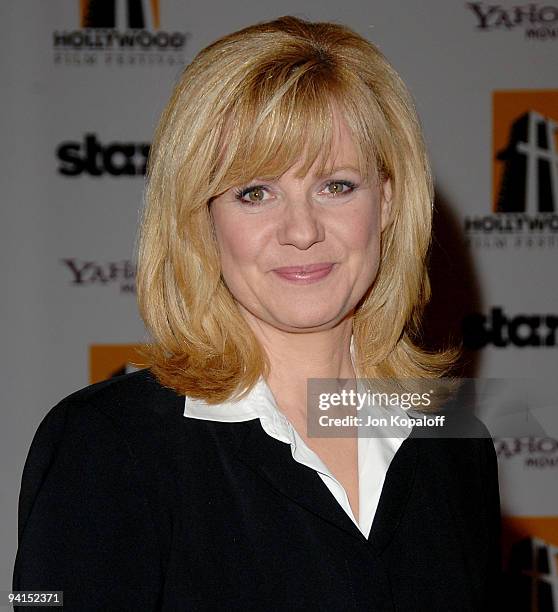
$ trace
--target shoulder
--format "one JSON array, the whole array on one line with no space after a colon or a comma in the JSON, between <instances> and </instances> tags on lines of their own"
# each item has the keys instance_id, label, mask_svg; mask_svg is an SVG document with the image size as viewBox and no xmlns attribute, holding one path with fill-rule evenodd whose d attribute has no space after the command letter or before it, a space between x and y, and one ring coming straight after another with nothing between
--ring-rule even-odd
<instances>
[{"instance_id":1,"label":"shoulder","mask_svg":"<svg viewBox=\"0 0 558 612\"><path fill-rule=\"evenodd\" d=\"M472 469L476 468L485 469L489 465L495 465L497 460L491 433L483 422L475 415L475 405L462 401L458 398L447 403L438 411L420 413L418 420L420 426L415 425L409 437L413 439L421 439L425 441L424 447L428 449L433 456L433 461L454 462L462 463Z\"/></svg>"},{"instance_id":2,"label":"shoulder","mask_svg":"<svg viewBox=\"0 0 558 612\"><path fill-rule=\"evenodd\" d=\"M67 473L69 465L78 466L82 473L97 471L108 475L126 471L133 465L135 471L145 457L157 457L169 452L182 427L187 426L183 423L183 398L171 390L162 387L147 369L89 386L69 395L48 411L35 431L27 456L23 470L20 500L23 516L27 514L34 498L45 481L59 466L64 465ZM186 436L191 440L195 440L197 436Z\"/></svg>"},{"instance_id":3,"label":"shoulder","mask_svg":"<svg viewBox=\"0 0 558 612\"><path fill-rule=\"evenodd\" d=\"M157 406L160 413L167 411L178 404L184 398L171 389L163 387L157 380L150 370L144 369L133 373L115 377L86 387L73 393L62 400L59 405L67 410L79 410L79 407L89 406L96 409L105 410L109 408L115 413L123 413L133 407L135 411L149 411L153 406Z\"/></svg>"},{"instance_id":4,"label":"shoulder","mask_svg":"<svg viewBox=\"0 0 558 612\"><path fill-rule=\"evenodd\" d=\"M27 474L46 471L57 457L65 455L84 461L99 458L108 463L126 457L126 461L133 463L134 469L142 471L142 478L157 478L172 465L179 469L181 465L193 465L197 456L218 444L237 443L231 424L186 418L184 414L185 396L161 385L150 370L142 370L85 387L69 395L48 411L35 432L24 470Z\"/></svg>"},{"instance_id":5,"label":"shoulder","mask_svg":"<svg viewBox=\"0 0 558 612\"><path fill-rule=\"evenodd\" d=\"M88 386L71 394L63 399L46 413L36 430L31 449L39 444L43 448L53 447L63 439L76 435L85 439L97 432L107 430L120 431L149 423L153 424L168 418L176 419L181 416L184 398L174 392L161 386L149 370L142 370L129 374L120 376Z\"/></svg>"},{"instance_id":6,"label":"shoulder","mask_svg":"<svg viewBox=\"0 0 558 612\"><path fill-rule=\"evenodd\" d=\"M62 400L47 413L38 427L37 434L47 435L53 439L61 437L70 430L78 430L85 434L96 427L100 421L109 421L120 428L149 422L154 423L166 418L177 418L182 415L182 405L185 399L172 390L161 386L149 370L142 370L121 376L88 386L71 394Z\"/></svg>"},{"instance_id":7,"label":"shoulder","mask_svg":"<svg viewBox=\"0 0 558 612\"><path fill-rule=\"evenodd\" d=\"M414 427L409 438L409 443L414 444L420 456L420 464L426 473L439 479L449 491L453 491L460 496L481 498L487 496L491 498L493 506L497 503L498 493L498 466L494 443L489 430L468 406L455 403L429 415L432 425L423 427Z\"/></svg>"},{"instance_id":8,"label":"shoulder","mask_svg":"<svg viewBox=\"0 0 558 612\"><path fill-rule=\"evenodd\" d=\"M196 452L195 444L202 443L203 436L190 435L184 428L192 427L183 416L183 397L160 385L150 371L144 370L92 385L71 394L49 410L37 428L29 449L23 470L19 504L20 536L39 494L45 495L56 489L58 498L68 501L76 489L94 491L120 487L126 492L134 481L138 489L147 489L164 471L162 467L177 447L184 447L184 454Z\"/></svg>"},{"instance_id":9,"label":"shoulder","mask_svg":"<svg viewBox=\"0 0 558 612\"><path fill-rule=\"evenodd\" d=\"M19 590L35 590L39 584L59 585L56 590L63 590L75 609L107 609L109 598L134 592L134 596L146 598L145 610L154 608L152 601L159 583L159 571L165 525L158 510L166 500L155 506L151 492L154 476L140 462L144 458L135 452L140 446L133 447L131 431L134 422L155 421L148 406L158 399L161 406L175 406L174 400L144 371L85 388L67 397L48 412L37 429L27 456L22 476L18 508L18 550L14 567L14 586ZM91 584L91 576L96 576L94 590L81 587ZM110 599L119 610L126 606Z\"/></svg>"},{"instance_id":10,"label":"shoulder","mask_svg":"<svg viewBox=\"0 0 558 612\"><path fill-rule=\"evenodd\" d=\"M497 458L492 437L485 425L474 416L465 416L457 419L446 421L446 426L430 428L414 428L409 438L409 442L413 441L421 450L423 460L432 469L448 471L451 479L458 474L466 473L470 476L482 477L492 475L497 465Z\"/></svg>"}]
</instances>

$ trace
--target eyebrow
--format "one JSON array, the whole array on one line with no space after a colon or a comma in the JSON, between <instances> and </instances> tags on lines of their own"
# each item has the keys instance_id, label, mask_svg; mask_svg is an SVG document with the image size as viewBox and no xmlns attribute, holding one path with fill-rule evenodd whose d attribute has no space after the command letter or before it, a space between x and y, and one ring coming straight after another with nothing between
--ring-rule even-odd
<instances>
[{"instance_id":1,"label":"eyebrow","mask_svg":"<svg viewBox=\"0 0 558 612\"><path fill-rule=\"evenodd\" d=\"M360 170L357 168L353 166L347 165L349 166L337 166L331 169L327 174L323 174L317 177L318 178L323 178L330 175L343 171L351 171L357 174L360 174Z\"/></svg>"},{"instance_id":2,"label":"eyebrow","mask_svg":"<svg viewBox=\"0 0 558 612\"><path fill-rule=\"evenodd\" d=\"M242 183L240 183L236 186L239 187L245 185L250 185L248 186L253 187L264 186L259 183L264 183L270 181L276 181L280 179L280 176L257 176ZM351 171L360 176L360 171L357 167L349 165L344 166L337 166L333 167L329 173L316 175L312 178L319 180L325 178L334 174L338 172L345 171Z\"/></svg>"}]
</instances>

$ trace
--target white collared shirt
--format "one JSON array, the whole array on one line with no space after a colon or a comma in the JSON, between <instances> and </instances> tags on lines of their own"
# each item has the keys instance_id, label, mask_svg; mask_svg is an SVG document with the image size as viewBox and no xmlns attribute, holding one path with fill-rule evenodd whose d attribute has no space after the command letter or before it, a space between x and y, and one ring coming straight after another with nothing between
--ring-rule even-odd
<instances>
[{"instance_id":1,"label":"white collared shirt","mask_svg":"<svg viewBox=\"0 0 558 612\"><path fill-rule=\"evenodd\" d=\"M314 451L310 449L284 414L280 411L272 392L265 380L262 377L246 397L238 401L229 401L211 405L202 400L186 397L185 404L184 417L223 422L238 422L259 419L263 430L271 437L290 445L293 459L299 463L315 470L342 508L366 538L368 538L388 468L395 454L410 431L406 429L398 432L398 437L358 437L359 521L354 517L346 491Z\"/></svg>"}]
</instances>

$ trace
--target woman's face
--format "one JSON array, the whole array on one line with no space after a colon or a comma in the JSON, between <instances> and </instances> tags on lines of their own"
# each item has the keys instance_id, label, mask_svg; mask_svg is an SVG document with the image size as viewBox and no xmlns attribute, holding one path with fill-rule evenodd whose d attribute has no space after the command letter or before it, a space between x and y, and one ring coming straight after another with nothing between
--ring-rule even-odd
<instances>
[{"instance_id":1,"label":"woman's face","mask_svg":"<svg viewBox=\"0 0 558 612\"><path fill-rule=\"evenodd\" d=\"M388 218L391 194L389 181L379 188L376 180L365 184L358 171L358 157L348 129L343 120L336 116L332 172L326 176L315 176L315 163L304 178L297 178L298 163L273 182L255 179L246 184L229 190L212 201L211 211L219 247L222 275L244 316L283 330L297 332L332 328L350 313L373 282L377 274L380 254L380 234Z\"/></svg>"}]
</instances>

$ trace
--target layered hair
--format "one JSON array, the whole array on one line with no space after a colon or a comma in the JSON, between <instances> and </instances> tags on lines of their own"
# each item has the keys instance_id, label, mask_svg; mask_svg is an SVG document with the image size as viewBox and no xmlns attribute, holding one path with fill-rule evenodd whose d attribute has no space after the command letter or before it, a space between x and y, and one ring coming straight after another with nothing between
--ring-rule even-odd
<instances>
[{"instance_id":1,"label":"layered hair","mask_svg":"<svg viewBox=\"0 0 558 612\"><path fill-rule=\"evenodd\" d=\"M360 377L439 377L455 360L455 351L427 352L419 347L421 317L430 294L427 266L432 220L433 186L422 133L411 96L399 76L375 46L347 27L330 23L314 23L287 16L229 34L202 50L184 71L158 124L148 163L146 201L139 239L137 288L140 311L153 340L146 348L148 364L162 384L184 394L214 403L244 396L262 376L267 377L270 368L265 352L241 314L221 275L218 249L209 209L211 199L232 187L257 178L278 177L303 158L303 171L328 159L334 135L333 108L339 111L347 125L358 153L362 179L378 177L392 181L391 217L381 236L381 257L377 278L358 304L352 319L355 366Z\"/></svg>"}]
</instances>

